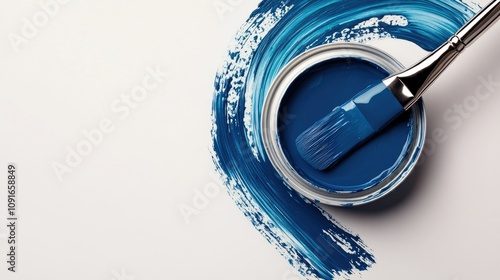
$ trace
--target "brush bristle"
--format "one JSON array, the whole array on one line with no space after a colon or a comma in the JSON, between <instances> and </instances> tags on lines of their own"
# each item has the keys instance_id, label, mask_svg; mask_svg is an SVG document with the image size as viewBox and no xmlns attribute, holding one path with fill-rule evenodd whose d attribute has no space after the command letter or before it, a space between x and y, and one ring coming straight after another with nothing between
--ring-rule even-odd
<instances>
[{"instance_id":1,"label":"brush bristle","mask_svg":"<svg viewBox=\"0 0 500 280\"><path fill-rule=\"evenodd\" d=\"M341 107L337 107L329 114L318 121L297 137L296 144L299 153L305 161L317 170L323 170L332 165L349 151L372 135L374 131L361 112L356 107L354 103L350 102Z\"/></svg>"},{"instance_id":2,"label":"brush bristle","mask_svg":"<svg viewBox=\"0 0 500 280\"><path fill-rule=\"evenodd\" d=\"M299 153L306 162L316 169L323 170L329 167L335 163L351 150L362 143L389 123L405 110L392 92L383 82L368 87L364 90L355 95L353 99L334 109L331 113L314 124L300 135L296 140L296 145Z\"/></svg>"}]
</instances>

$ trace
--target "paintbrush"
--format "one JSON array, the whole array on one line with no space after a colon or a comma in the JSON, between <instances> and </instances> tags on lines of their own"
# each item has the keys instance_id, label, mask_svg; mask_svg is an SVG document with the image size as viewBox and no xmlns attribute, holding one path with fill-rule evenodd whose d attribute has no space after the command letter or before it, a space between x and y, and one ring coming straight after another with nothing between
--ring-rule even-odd
<instances>
[{"instance_id":1,"label":"paintbrush","mask_svg":"<svg viewBox=\"0 0 500 280\"><path fill-rule=\"evenodd\" d=\"M353 98L342 105L334 108L332 112L312 125L297 137L296 146L301 157L309 164L316 169L323 170L333 165L349 152L376 134L398 116L411 108L429 86L456 57L464 48L470 44L491 25L495 22L500 13L500 0L495 0L487 5L445 43L425 58L406 70L388 77L378 84L370 86L357 94Z\"/></svg>"}]
</instances>

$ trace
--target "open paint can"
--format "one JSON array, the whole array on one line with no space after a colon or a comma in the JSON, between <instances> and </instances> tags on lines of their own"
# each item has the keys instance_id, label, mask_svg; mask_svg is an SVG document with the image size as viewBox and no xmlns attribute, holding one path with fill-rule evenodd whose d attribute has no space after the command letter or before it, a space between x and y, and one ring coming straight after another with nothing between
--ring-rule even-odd
<instances>
[{"instance_id":1,"label":"open paint can","mask_svg":"<svg viewBox=\"0 0 500 280\"><path fill-rule=\"evenodd\" d=\"M405 180L418 161L425 140L426 122L423 102L420 101L377 135L348 155L337 164L324 171L317 170L308 165L299 155L295 143L297 136L317 121L370 85L379 82L390 74L401 71L403 67L396 59L379 49L366 45L350 43L339 43L323 45L307 51L293 59L280 71L269 90L262 111L262 139L268 156L273 166L286 183L290 187L311 200L326 204L340 206L353 206L367 203L377 199L392 191Z\"/></svg>"}]
</instances>

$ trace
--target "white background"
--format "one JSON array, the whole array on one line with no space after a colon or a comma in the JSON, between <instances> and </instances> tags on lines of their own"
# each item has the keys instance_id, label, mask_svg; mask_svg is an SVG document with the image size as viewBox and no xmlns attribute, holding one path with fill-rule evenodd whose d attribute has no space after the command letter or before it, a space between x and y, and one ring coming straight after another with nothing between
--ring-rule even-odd
<instances>
[{"instance_id":1,"label":"white background","mask_svg":"<svg viewBox=\"0 0 500 280\"><path fill-rule=\"evenodd\" d=\"M14 1L0 0L0 173L5 183L0 183L0 225L7 225L6 165L14 161L18 168L18 273L7 272L7 227L0 226L0 279L102 279L109 280L192 279L299 279L287 263L260 235L239 211L215 178L209 153L211 104L214 76L235 33L260 1L201 0L197 1L67 1L48 15L37 1ZM360 235L374 252L378 263L363 275L363 279L498 279L496 266L500 244L499 196L500 112L500 61L497 24L473 46L469 48L426 94L429 145L426 150L425 160L398 191L386 199L368 206L354 209L328 209L340 223ZM67 165L66 156L87 140L83 131L94 131L107 119L114 129L103 136L87 155L59 179L53 168L54 163ZM113 104L123 106L122 95L127 96L150 75L147 69L157 69L168 74L125 116L112 109ZM422 53L414 47L394 48L396 43L383 42L380 46L408 64ZM474 94L482 79L494 81L487 97L480 101ZM196 208L198 194L208 190L210 196L203 206ZM186 218L181 215L179 207L193 207L198 212ZM39 24L32 32L23 34L23 28L32 23ZM18 46L10 41L14 35L25 38ZM453 122L442 117L448 109L455 118ZM462 116L453 111L459 105L467 109ZM214 4L225 5L226 10L215 10Z\"/></svg>"}]
</instances>

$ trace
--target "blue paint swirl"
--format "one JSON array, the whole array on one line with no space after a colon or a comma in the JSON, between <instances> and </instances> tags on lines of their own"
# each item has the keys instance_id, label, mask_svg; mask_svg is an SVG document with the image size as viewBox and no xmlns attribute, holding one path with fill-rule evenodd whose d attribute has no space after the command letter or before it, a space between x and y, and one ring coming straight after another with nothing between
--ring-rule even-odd
<instances>
[{"instance_id":1,"label":"blue paint swirl","mask_svg":"<svg viewBox=\"0 0 500 280\"><path fill-rule=\"evenodd\" d=\"M432 51L446 40L468 20L479 9L477 5L455 0L321 0L311 1L289 0L264 0L238 32L225 61L215 77L215 91L213 103L212 128L213 146L212 156L217 169L223 178L229 194L243 213L260 233L307 279L329 279L357 274L367 269L375 263L374 255L358 235L351 232L337 222L317 205L307 200L287 187L270 163L264 151L261 139L260 114L265 97L271 83L281 68L293 58L312 47L336 41L357 42L363 43L370 40L378 40L389 37L414 42L425 50Z\"/></svg>"}]
</instances>

